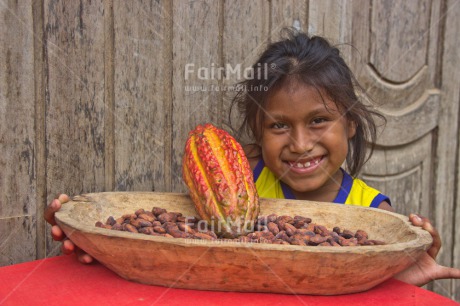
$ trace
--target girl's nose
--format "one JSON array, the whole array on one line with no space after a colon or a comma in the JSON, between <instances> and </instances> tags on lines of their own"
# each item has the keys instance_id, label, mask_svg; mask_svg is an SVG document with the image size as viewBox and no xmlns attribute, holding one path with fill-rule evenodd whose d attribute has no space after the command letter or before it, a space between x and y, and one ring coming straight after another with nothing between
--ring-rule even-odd
<instances>
[{"instance_id":1,"label":"girl's nose","mask_svg":"<svg viewBox=\"0 0 460 306\"><path fill-rule=\"evenodd\" d=\"M307 129L296 129L291 133L290 138L290 144L289 149L294 153L303 154L303 153L311 151L313 149L315 142L313 135L310 134Z\"/></svg>"}]
</instances>

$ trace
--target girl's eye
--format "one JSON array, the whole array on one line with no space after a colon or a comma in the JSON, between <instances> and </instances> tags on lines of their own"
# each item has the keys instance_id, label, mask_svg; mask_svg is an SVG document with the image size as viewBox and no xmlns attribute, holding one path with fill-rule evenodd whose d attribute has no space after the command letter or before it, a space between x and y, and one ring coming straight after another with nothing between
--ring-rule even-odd
<instances>
[{"instance_id":1,"label":"girl's eye","mask_svg":"<svg viewBox=\"0 0 460 306\"><path fill-rule=\"evenodd\" d=\"M319 117L321 118L316 118L312 120L312 123L315 124L319 124L327 121L327 119L325 118L323 118Z\"/></svg>"},{"instance_id":2,"label":"girl's eye","mask_svg":"<svg viewBox=\"0 0 460 306\"><path fill-rule=\"evenodd\" d=\"M282 129L287 128L287 125L283 123L276 122L276 123L271 124L271 128L276 129Z\"/></svg>"}]
</instances>

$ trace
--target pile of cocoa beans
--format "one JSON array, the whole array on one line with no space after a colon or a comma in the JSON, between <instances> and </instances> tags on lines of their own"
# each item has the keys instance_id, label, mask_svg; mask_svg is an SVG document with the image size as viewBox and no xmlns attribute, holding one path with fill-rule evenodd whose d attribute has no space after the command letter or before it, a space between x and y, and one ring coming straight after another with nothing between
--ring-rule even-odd
<instances>
[{"instance_id":1,"label":"pile of cocoa beans","mask_svg":"<svg viewBox=\"0 0 460 306\"><path fill-rule=\"evenodd\" d=\"M368 234L363 230L352 231L335 227L331 231L322 225L314 224L310 218L299 216L292 217L284 215L280 216L273 214L266 216L259 216L254 225L254 231L233 239L223 239L215 234L207 223L196 217L185 216L177 212L169 212L162 208L155 207L150 211L139 209L131 214L126 214L116 219L111 215L105 223L100 221L96 222L96 227L122 231L174 238L183 238L216 241L229 241L255 243L261 243L310 246L351 246L384 245L383 241L369 239Z\"/></svg>"}]
</instances>

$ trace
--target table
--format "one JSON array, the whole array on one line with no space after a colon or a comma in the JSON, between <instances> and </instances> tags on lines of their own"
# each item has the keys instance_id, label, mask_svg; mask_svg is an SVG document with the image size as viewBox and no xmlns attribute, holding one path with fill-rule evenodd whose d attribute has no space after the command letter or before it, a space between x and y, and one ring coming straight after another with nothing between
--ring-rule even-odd
<instances>
[{"instance_id":1,"label":"table","mask_svg":"<svg viewBox=\"0 0 460 306\"><path fill-rule=\"evenodd\" d=\"M457 305L459 304L445 297L424 289L391 279L366 292L346 295L334 296L291 295L277 294L204 291L168 288L140 284L123 279L99 263L84 265L78 262L74 255L63 255L4 267L0 267L0 305L97 305L175 305L182 306L191 304L206 305L284 305L406 305Z\"/></svg>"}]
</instances>

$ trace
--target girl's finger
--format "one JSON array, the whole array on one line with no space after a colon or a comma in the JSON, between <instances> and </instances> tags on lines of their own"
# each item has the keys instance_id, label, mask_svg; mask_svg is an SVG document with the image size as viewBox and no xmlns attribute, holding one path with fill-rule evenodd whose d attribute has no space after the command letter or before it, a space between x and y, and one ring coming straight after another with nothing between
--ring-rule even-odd
<instances>
[{"instance_id":1,"label":"girl's finger","mask_svg":"<svg viewBox=\"0 0 460 306\"><path fill-rule=\"evenodd\" d=\"M89 264L93 262L93 257L86 253L82 250L80 248L76 247L76 254L79 261L84 264Z\"/></svg>"},{"instance_id":2,"label":"girl's finger","mask_svg":"<svg viewBox=\"0 0 460 306\"><path fill-rule=\"evenodd\" d=\"M61 241L62 240L66 237L64 233L61 228L57 225L53 225L51 229L51 233L53 240L57 241Z\"/></svg>"},{"instance_id":3,"label":"girl's finger","mask_svg":"<svg viewBox=\"0 0 460 306\"><path fill-rule=\"evenodd\" d=\"M433 227L429 221L430 220L424 220L425 222L423 223L422 228L428 231L431 235L433 239L433 243L429 250L426 252L435 260L440 250L442 244L441 239L437 230Z\"/></svg>"},{"instance_id":4,"label":"girl's finger","mask_svg":"<svg viewBox=\"0 0 460 306\"><path fill-rule=\"evenodd\" d=\"M59 194L61 195L58 195L57 199L58 197L58 199L61 203L65 203L69 201L70 199L68 195L64 194Z\"/></svg>"},{"instance_id":5,"label":"girl's finger","mask_svg":"<svg viewBox=\"0 0 460 306\"><path fill-rule=\"evenodd\" d=\"M413 225L422 227L423 229L427 230L430 234L432 236L433 242L432 246L427 251L427 252L431 258L436 259L437 256L440 250L442 244L441 239L438 232L431 224L431 223L428 218L419 215L413 214L409 214L409 218Z\"/></svg>"},{"instance_id":6,"label":"girl's finger","mask_svg":"<svg viewBox=\"0 0 460 306\"><path fill-rule=\"evenodd\" d=\"M44 213L44 217L47 222L52 225L54 225L56 224L54 216L55 212L59 210L61 207L61 201L60 203L59 199L54 199L46 208L45 212Z\"/></svg>"},{"instance_id":7,"label":"girl's finger","mask_svg":"<svg viewBox=\"0 0 460 306\"><path fill-rule=\"evenodd\" d=\"M61 248L62 252L67 255L73 253L75 250L75 245L68 239L67 239L63 241Z\"/></svg>"}]
</instances>

